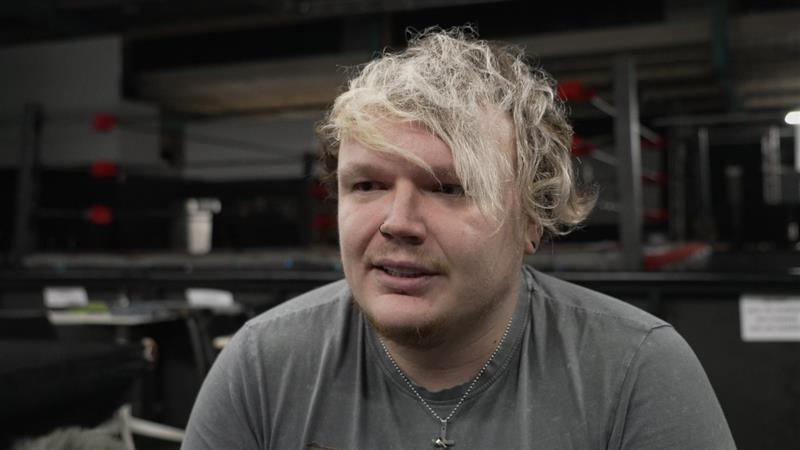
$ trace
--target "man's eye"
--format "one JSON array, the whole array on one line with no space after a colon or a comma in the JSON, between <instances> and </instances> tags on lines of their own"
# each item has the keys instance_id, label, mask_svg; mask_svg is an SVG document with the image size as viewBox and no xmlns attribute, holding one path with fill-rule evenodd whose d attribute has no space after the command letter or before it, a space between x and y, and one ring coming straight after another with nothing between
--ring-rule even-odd
<instances>
[{"instance_id":1,"label":"man's eye","mask_svg":"<svg viewBox=\"0 0 800 450\"><path fill-rule=\"evenodd\" d=\"M358 191L365 192L372 191L379 188L378 187L377 183L370 181L364 181L353 184L353 191Z\"/></svg>"},{"instance_id":2,"label":"man's eye","mask_svg":"<svg viewBox=\"0 0 800 450\"><path fill-rule=\"evenodd\" d=\"M438 192L446 195L457 196L464 196L465 192L462 186L457 184L443 184L439 187Z\"/></svg>"}]
</instances>

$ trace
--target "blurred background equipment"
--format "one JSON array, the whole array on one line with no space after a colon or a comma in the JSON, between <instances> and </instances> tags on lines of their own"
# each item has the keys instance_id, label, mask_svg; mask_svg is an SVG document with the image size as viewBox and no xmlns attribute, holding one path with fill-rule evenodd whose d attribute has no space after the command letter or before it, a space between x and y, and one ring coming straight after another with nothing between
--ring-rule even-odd
<instances>
[{"instance_id":1,"label":"blurred background equipment","mask_svg":"<svg viewBox=\"0 0 800 450\"><path fill-rule=\"evenodd\" d=\"M0 6L0 203L6 213L0 216L0 350L30 356L47 368L74 353L100 376L116 367L134 367L133 375L118 374L113 405L85 405L88 426L128 414L172 427L159 430L178 439L204 375L231 335L247 319L306 290L341 277L335 204L319 175L314 129L351 69L382 51L403 48L410 30L473 24L482 36L523 46L532 61L553 74L575 130L572 151L580 178L599 187L599 204L582 230L544 245L527 262L561 277L623 299L669 321L691 344L709 373L740 449L793 448L800 439L800 315L800 9L796 0L678 0L558 4L512 0L454 0L379 2L362 0L168 1L57 0ZM42 434L69 423L34 418L10 440ZM144 448L178 448L176 441L134 436L129 443ZM142 361L137 347L144 337L159 358ZM46 339L55 347L23 347L20 341ZM31 396L27 406L35 414L41 404ZM0 375L17 377L8 365Z\"/></svg>"}]
</instances>

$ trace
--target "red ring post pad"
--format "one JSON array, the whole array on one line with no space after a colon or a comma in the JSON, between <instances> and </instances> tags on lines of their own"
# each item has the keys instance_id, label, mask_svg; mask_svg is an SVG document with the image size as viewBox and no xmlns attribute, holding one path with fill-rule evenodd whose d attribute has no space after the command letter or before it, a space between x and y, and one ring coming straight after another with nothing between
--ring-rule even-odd
<instances>
[{"instance_id":1,"label":"red ring post pad","mask_svg":"<svg viewBox=\"0 0 800 450\"><path fill-rule=\"evenodd\" d=\"M669 220L670 215L668 209L664 208L653 208L645 210L644 215L645 220L651 223L663 223Z\"/></svg>"},{"instance_id":2,"label":"red ring post pad","mask_svg":"<svg viewBox=\"0 0 800 450\"><path fill-rule=\"evenodd\" d=\"M566 80L558 84L558 95L561 99L569 101L583 102L588 101L596 95L595 89L586 88L582 81L574 80Z\"/></svg>"},{"instance_id":3,"label":"red ring post pad","mask_svg":"<svg viewBox=\"0 0 800 450\"><path fill-rule=\"evenodd\" d=\"M326 199L329 195L328 191L323 184L318 181L314 181L311 186L310 191L313 198L321 201Z\"/></svg>"},{"instance_id":4,"label":"red ring post pad","mask_svg":"<svg viewBox=\"0 0 800 450\"><path fill-rule=\"evenodd\" d=\"M316 215L313 219L312 228L318 231L331 230L335 228L336 222L335 217L331 214L321 213Z\"/></svg>"},{"instance_id":5,"label":"red ring post pad","mask_svg":"<svg viewBox=\"0 0 800 450\"><path fill-rule=\"evenodd\" d=\"M90 167L90 173L92 178L101 179L106 179L115 178L119 172L119 168L116 162L108 160L99 160L92 163Z\"/></svg>"},{"instance_id":6,"label":"red ring post pad","mask_svg":"<svg viewBox=\"0 0 800 450\"><path fill-rule=\"evenodd\" d=\"M93 129L98 132L108 132L112 130L118 126L119 120L117 116L111 113L104 112L100 112L95 114L92 124Z\"/></svg>"},{"instance_id":7,"label":"red ring post pad","mask_svg":"<svg viewBox=\"0 0 800 450\"><path fill-rule=\"evenodd\" d=\"M91 205L86 211L86 216L89 222L95 225L100 226L106 226L110 225L113 221L113 210L109 207L105 205Z\"/></svg>"},{"instance_id":8,"label":"red ring post pad","mask_svg":"<svg viewBox=\"0 0 800 450\"><path fill-rule=\"evenodd\" d=\"M664 269L679 269L694 264L700 264L707 260L711 254L711 247L709 244L700 242L689 242L683 244L661 248L647 250L644 259L644 265L645 271L656 271Z\"/></svg>"},{"instance_id":9,"label":"red ring post pad","mask_svg":"<svg viewBox=\"0 0 800 450\"><path fill-rule=\"evenodd\" d=\"M575 133L572 138L571 151L573 155L578 157L587 155L593 152L594 146L591 142L587 141L581 136Z\"/></svg>"}]
</instances>

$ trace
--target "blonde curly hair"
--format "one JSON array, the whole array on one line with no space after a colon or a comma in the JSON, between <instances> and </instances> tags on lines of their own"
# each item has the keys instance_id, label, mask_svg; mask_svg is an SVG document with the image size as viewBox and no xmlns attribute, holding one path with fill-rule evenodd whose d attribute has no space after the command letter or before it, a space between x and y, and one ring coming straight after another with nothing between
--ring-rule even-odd
<instances>
[{"instance_id":1,"label":"blonde curly hair","mask_svg":"<svg viewBox=\"0 0 800 450\"><path fill-rule=\"evenodd\" d=\"M540 226L545 238L568 233L584 220L594 205L597 196L592 190L579 188L572 165L571 148L572 130L566 119L563 106L557 97L555 83L549 75L528 63L521 48L478 39L471 28L461 27L448 30L428 29L411 38L407 49L398 53L386 53L360 68L316 130L323 146L322 161L324 178L335 193L338 150L343 138L354 139L375 150L401 156L429 170L423 161L384 139L380 125L386 121L421 125L446 143L451 150L456 172L468 197L475 201L481 210L498 220L503 220L506 214L503 198L504 181L514 182L524 214ZM498 147L498 138L491 119L497 112L508 118L512 124L515 155L512 161Z\"/></svg>"}]
</instances>

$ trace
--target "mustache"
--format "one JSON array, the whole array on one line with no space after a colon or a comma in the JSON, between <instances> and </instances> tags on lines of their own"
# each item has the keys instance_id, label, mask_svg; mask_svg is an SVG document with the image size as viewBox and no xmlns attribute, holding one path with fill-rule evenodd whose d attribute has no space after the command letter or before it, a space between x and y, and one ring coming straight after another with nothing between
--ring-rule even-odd
<instances>
[{"instance_id":1,"label":"mustache","mask_svg":"<svg viewBox=\"0 0 800 450\"><path fill-rule=\"evenodd\" d=\"M371 251L367 256L368 261L372 263L384 259L404 261L410 261L417 265L421 266L430 271L439 273L446 271L446 265L438 258L431 255L426 251L420 248L390 245L383 245Z\"/></svg>"}]
</instances>

